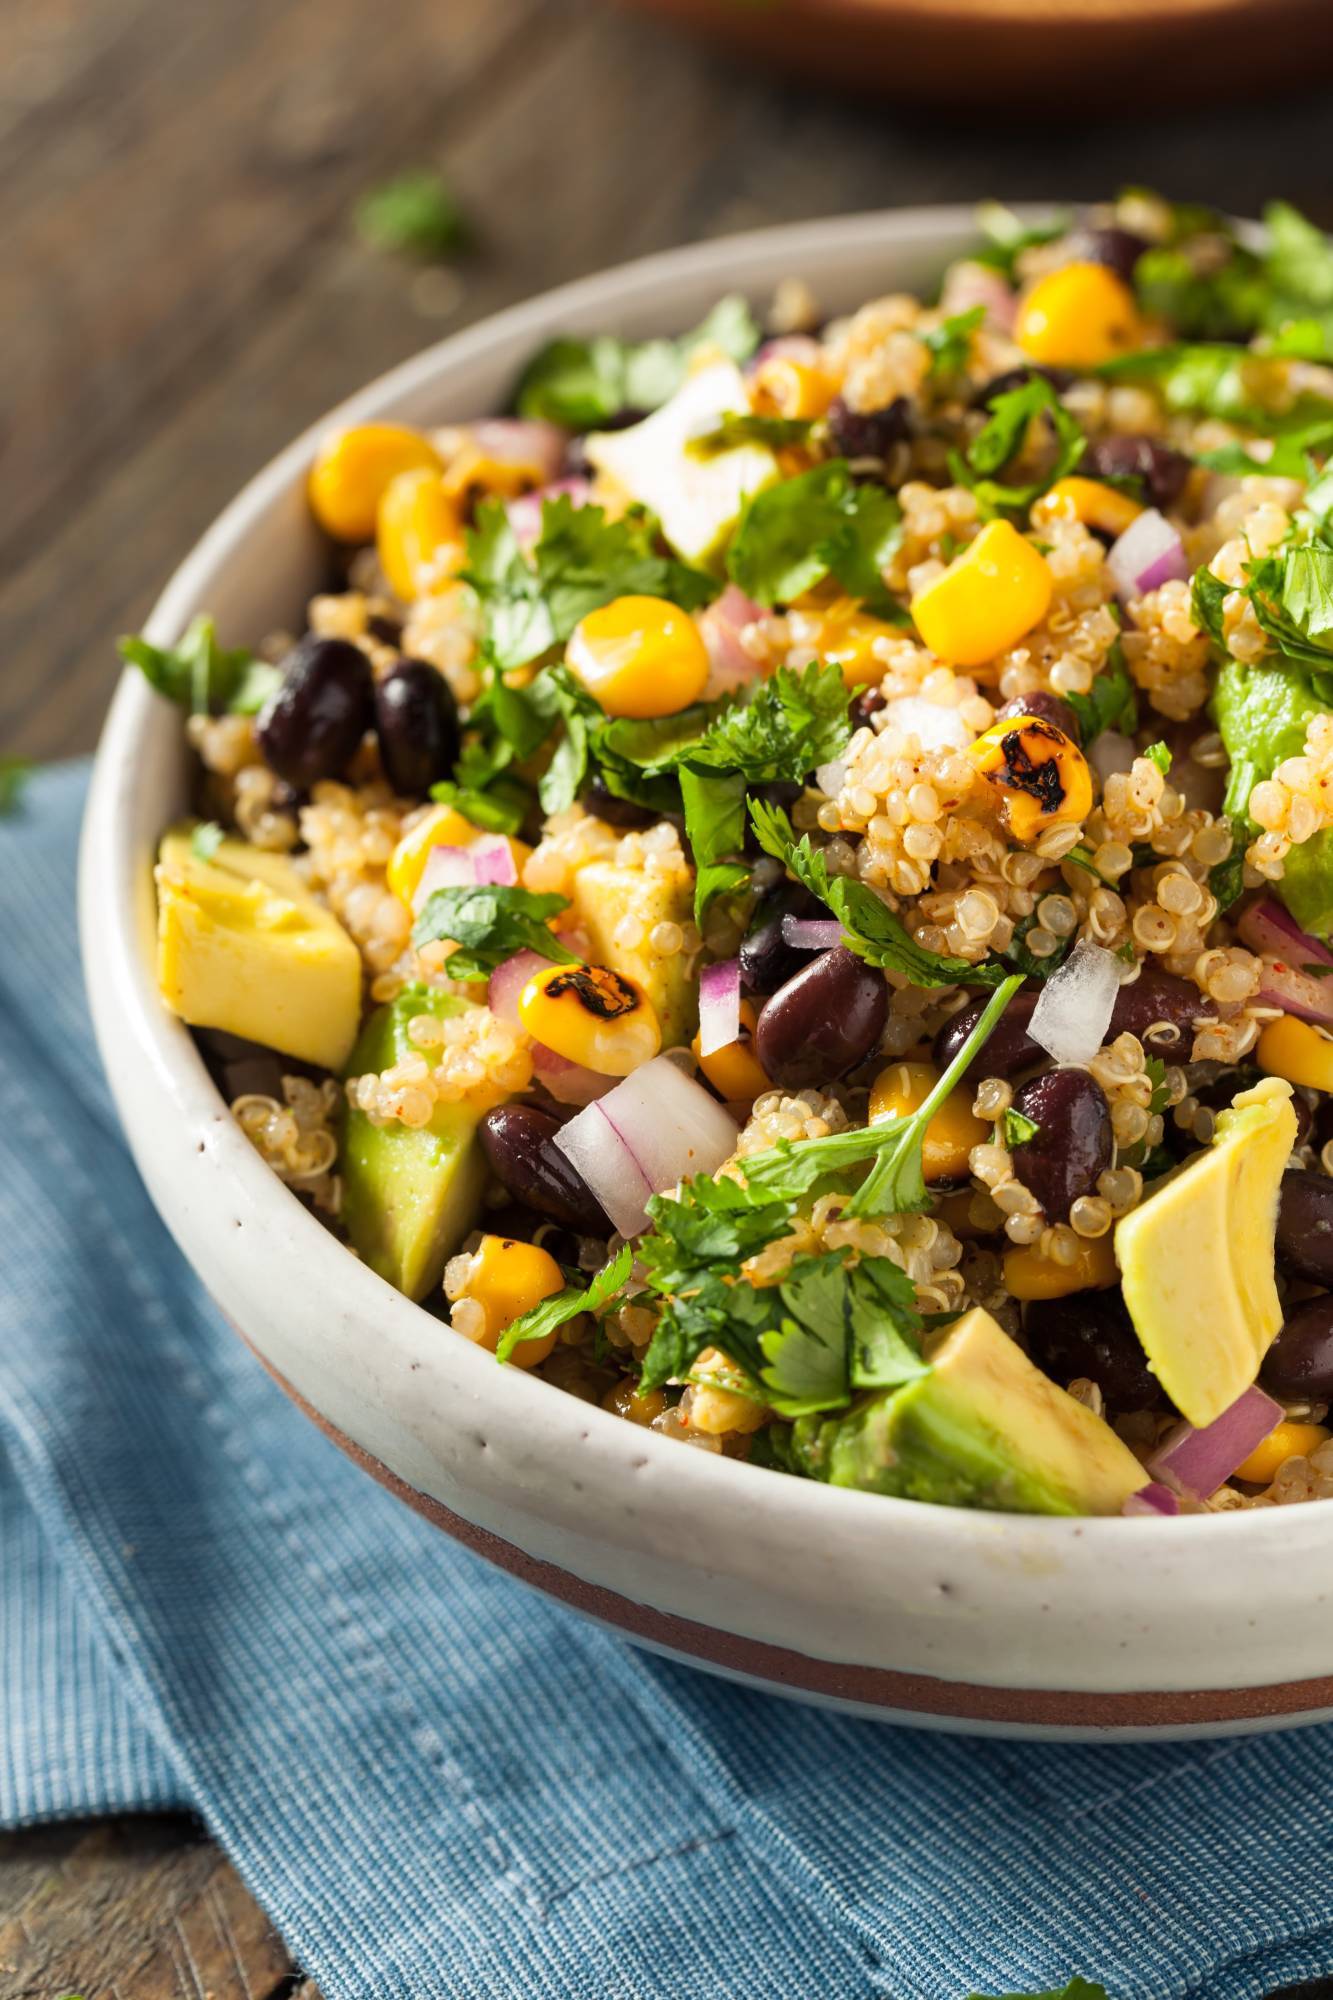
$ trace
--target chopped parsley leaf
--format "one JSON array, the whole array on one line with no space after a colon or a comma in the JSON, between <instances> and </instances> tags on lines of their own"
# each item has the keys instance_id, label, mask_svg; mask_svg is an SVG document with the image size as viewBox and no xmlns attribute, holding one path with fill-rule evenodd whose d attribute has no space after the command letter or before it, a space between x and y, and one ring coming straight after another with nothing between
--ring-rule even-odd
<instances>
[{"instance_id":1,"label":"chopped parsley leaf","mask_svg":"<svg viewBox=\"0 0 1333 2000\"><path fill-rule=\"evenodd\" d=\"M986 316L986 306L979 305L945 319L940 326L921 335L922 342L932 354L930 373L935 376L946 376L961 372L966 366L970 355L972 335L980 328Z\"/></svg>"},{"instance_id":2,"label":"chopped parsley leaf","mask_svg":"<svg viewBox=\"0 0 1333 2000\"><path fill-rule=\"evenodd\" d=\"M142 636L124 636L117 643L117 650L125 662L138 666L155 689L180 706L198 714L257 714L282 681L281 669L254 656L247 647L227 651L218 645L214 619L201 613L193 619L176 647L159 647Z\"/></svg>"},{"instance_id":3,"label":"chopped parsley leaf","mask_svg":"<svg viewBox=\"0 0 1333 2000\"><path fill-rule=\"evenodd\" d=\"M1087 441L1075 418L1064 407L1052 385L1042 376L1032 376L1026 383L992 397L988 405L990 417L964 454L951 453L950 464L954 479L973 490L983 511L1023 510L1058 480L1071 473L1082 460ZM1048 473L1039 479L1015 485L1002 483L995 478L1022 450L1034 419L1046 417L1055 432L1056 458Z\"/></svg>"},{"instance_id":4,"label":"chopped parsley leaf","mask_svg":"<svg viewBox=\"0 0 1333 2000\"><path fill-rule=\"evenodd\" d=\"M754 494L745 508L730 549L728 567L731 578L748 595L764 605L787 604L831 575L875 614L902 622L905 615L885 587L881 572L896 549L901 532L901 510L895 497L877 483L855 483L845 459L833 459Z\"/></svg>"},{"instance_id":5,"label":"chopped parsley leaf","mask_svg":"<svg viewBox=\"0 0 1333 2000\"><path fill-rule=\"evenodd\" d=\"M466 243L468 232L463 210L441 176L431 169L407 172L365 194L355 207L354 220L360 236L375 249L405 254L426 261L444 259Z\"/></svg>"},{"instance_id":6,"label":"chopped parsley leaf","mask_svg":"<svg viewBox=\"0 0 1333 2000\"><path fill-rule=\"evenodd\" d=\"M1010 1148L1024 1144L1036 1137L1041 1128L1038 1124L1011 1106L1005 1111L1002 1122L1005 1141Z\"/></svg>"},{"instance_id":7,"label":"chopped parsley leaf","mask_svg":"<svg viewBox=\"0 0 1333 2000\"><path fill-rule=\"evenodd\" d=\"M625 1244L615 1258L594 1275L586 1287L571 1286L542 1300L510 1324L501 1336L496 1351L500 1363L509 1362L516 1348L529 1340L545 1336L581 1312L597 1312L617 1294L629 1279L634 1260L633 1246Z\"/></svg>"},{"instance_id":8,"label":"chopped parsley leaf","mask_svg":"<svg viewBox=\"0 0 1333 2000\"><path fill-rule=\"evenodd\" d=\"M1095 677L1087 694L1071 692L1064 696L1078 717L1082 747L1084 751L1106 728L1129 734L1138 726L1137 690L1124 661L1122 649L1118 641L1112 647L1104 667Z\"/></svg>"},{"instance_id":9,"label":"chopped parsley leaf","mask_svg":"<svg viewBox=\"0 0 1333 2000\"><path fill-rule=\"evenodd\" d=\"M1159 740L1146 748L1142 753L1145 758L1152 763L1165 776L1172 766L1172 754L1165 742Z\"/></svg>"},{"instance_id":10,"label":"chopped parsley leaf","mask_svg":"<svg viewBox=\"0 0 1333 2000\"><path fill-rule=\"evenodd\" d=\"M551 894L537 894L514 885L465 885L439 889L429 896L412 930L414 949L439 940L454 941L458 947L447 959L448 977L471 982L486 981L497 966L522 949L530 949L555 963L578 963L577 956L551 932L548 921L568 907L567 898Z\"/></svg>"},{"instance_id":11,"label":"chopped parsley leaf","mask_svg":"<svg viewBox=\"0 0 1333 2000\"><path fill-rule=\"evenodd\" d=\"M648 413L668 401L684 381L691 356L702 347L717 347L739 364L751 358L762 334L744 299L737 294L722 298L699 327L680 338L627 342L606 335L587 340L560 338L542 348L525 369L514 396L519 415L551 421L576 431L595 429L628 410Z\"/></svg>"}]
</instances>

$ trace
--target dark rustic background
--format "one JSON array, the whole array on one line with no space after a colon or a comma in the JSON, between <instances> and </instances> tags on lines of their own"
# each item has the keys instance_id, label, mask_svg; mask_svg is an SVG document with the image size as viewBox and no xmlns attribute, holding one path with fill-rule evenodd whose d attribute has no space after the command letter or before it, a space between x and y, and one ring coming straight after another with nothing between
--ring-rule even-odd
<instances>
[{"instance_id":1,"label":"dark rustic background","mask_svg":"<svg viewBox=\"0 0 1333 2000\"><path fill-rule=\"evenodd\" d=\"M137 626L171 568L238 485L322 409L406 354L504 303L591 269L705 234L836 211L935 200L1091 196L1133 181L1251 213L1278 191L1333 226L1332 94L1198 112L1084 116L1077 74L1053 113L906 114L750 75L658 26L573 0L172 0L0 0L0 314L7 377L0 412L0 752L48 759L90 749L115 671L114 636ZM50 1830L0 1839L0 2000L265 2000L311 1994L225 1862L187 1822L165 1821ZM348 220L357 196L402 168L441 168L473 220L477 248L452 266L423 270L363 247Z\"/></svg>"}]
</instances>

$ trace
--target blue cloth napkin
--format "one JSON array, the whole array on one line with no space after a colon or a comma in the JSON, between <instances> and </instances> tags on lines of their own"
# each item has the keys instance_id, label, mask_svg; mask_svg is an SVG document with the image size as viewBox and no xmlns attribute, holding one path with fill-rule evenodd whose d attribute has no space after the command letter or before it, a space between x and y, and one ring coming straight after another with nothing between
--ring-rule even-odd
<instances>
[{"instance_id":1,"label":"blue cloth napkin","mask_svg":"<svg viewBox=\"0 0 1333 2000\"><path fill-rule=\"evenodd\" d=\"M85 769L74 765L40 773L21 812L0 829L0 1825L185 1805L201 1814L328 2000L867 2000L931 2000L1061 1986L1075 1971L1104 1981L1114 2000L1241 2000L1333 1968L1333 1730L1165 1746L1082 1747L975 1741L854 1723L742 1690L637 1653L465 1554L358 1472L286 1401L212 1309L160 1225L124 1152L91 1044L73 937L73 874Z\"/></svg>"}]
</instances>

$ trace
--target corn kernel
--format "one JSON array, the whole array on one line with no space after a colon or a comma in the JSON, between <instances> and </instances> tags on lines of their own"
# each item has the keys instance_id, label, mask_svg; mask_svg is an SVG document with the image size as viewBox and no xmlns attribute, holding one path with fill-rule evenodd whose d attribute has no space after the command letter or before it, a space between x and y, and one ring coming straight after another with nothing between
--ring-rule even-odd
<instances>
[{"instance_id":1,"label":"corn kernel","mask_svg":"<svg viewBox=\"0 0 1333 2000\"><path fill-rule=\"evenodd\" d=\"M971 1149L989 1140L990 1128L971 1111L971 1089L961 1087L953 1090L926 1127L922 1152L925 1180L930 1183L967 1177ZM897 1062L879 1072L872 1087L869 1106L870 1123L905 1116L918 1109L938 1081L940 1073L928 1062Z\"/></svg>"},{"instance_id":2,"label":"corn kernel","mask_svg":"<svg viewBox=\"0 0 1333 2000\"><path fill-rule=\"evenodd\" d=\"M535 461L495 458L476 445L465 446L451 458L444 472L443 485L446 495L462 507L485 497L513 498L545 482L547 470Z\"/></svg>"},{"instance_id":3,"label":"corn kernel","mask_svg":"<svg viewBox=\"0 0 1333 2000\"><path fill-rule=\"evenodd\" d=\"M1058 1298L1083 1290L1108 1288L1118 1280L1112 1237L1108 1235L1090 1239L1080 1239L1074 1258L1066 1265L1043 1257L1035 1245L1010 1249L1003 1255L1003 1284L1013 1298L1024 1301Z\"/></svg>"},{"instance_id":4,"label":"corn kernel","mask_svg":"<svg viewBox=\"0 0 1333 2000\"><path fill-rule=\"evenodd\" d=\"M1260 1069L1267 1074L1286 1079L1290 1083L1327 1092L1333 1091L1333 1041L1311 1025L1290 1015L1284 1015L1264 1028L1257 1043L1255 1059Z\"/></svg>"},{"instance_id":5,"label":"corn kernel","mask_svg":"<svg viewBox=\"0 0 1333 2000\"><path fill-rule=\"evenodd\" d=\"M692 1386L686 1417L688 1427L716 1437L733 1432L751 1435L767 1421L767 1409L762 1403L727 1386L728 1381L737 1379L738 1372L727 1356L717 1349L710 1347L702 1350L690 1373Z\"/></svg>"},{"instance_id":6,"label":"corn kernel","mask_svg":"<svg viewBox=\"0 0 1333 2000\"><path fill-rule=\"evenodd\" d=\"M728 1102L750 1102L772 1088L771 1081L763 1070L754 1052L753 1037L757 1022L756 1009L749 1000L742 1000L740 1009L741 1033L737 1039L705 1056L701 1053L701 1034L696 1032L691 1046L704 1076Z\"/></svg>"},{"instance_id":7,"label":"corn kernel","mask_svg":"<svg viewBox=\"0 0 1333 2000\"><path fill-rule=\"evenodd\" d=\"M757 413L791 419L814 419L824 416L833 401L836 385L820 367L785 356L775 356L758 364L752 379L750 391L752 407Z\"/></svg>"},{"instance_id":8,"label":"corn kernel","mask_svg":"<svg viewBox=\"0 0 1333 2000\"><path fill-rule=\"evenodd\" d=\"M1021 299L1013 337L1027 355L1040 364L1081 370L1096 368L1142 344L1143 332L1133 292L1115 272L1100 263L1080 261L1062 266L1039 279Z\"/></svg>"},{"instance_id":9,"label":"corn kernel","mask_svg":"<svg viewBox=\"0 0 1333 2000\"><path fill-rule=\"evenodd\" d=\"M380 564L395 595L407 603L433 594L452 579L463 559L462 524L456 505L446 494L437 472L419 467L399 474L391 481L380 499L376 527L376 543Z\"/></svg>"},{"instance_id":10,"label":"corn kernel","mask_svg":"<svg viewBox=\"0 0 1333 2000\"><path fill-rule=\"evenodd\" d=\"M386 867L386 886L407 908L412 909L430 850L436 846L468 847L481 836L481 831L452 806L438 805L422 817L398 842ZM519 877L532 850L523 842L510 835L508 842Z\"/></svg>"},{"instance_id":11,"label":"corn kernel","mask_svg":"<svg viewBox=\"0 0 1333 2000\"><path fill-rule=\"evenodd\" d=\"M1054 725L1038 717L1019 717L994 724L970 745L967 754L990 785L1002 824L1012 839L1020 844L1033 844L1050 826L1081 823L1092 809L1093 791L1089 767L1079 748Z\"/></svg>"},{"instance_id":12,"label":"corn kernel","mask_svg":"<svg viewBox=\"0 0 1333 2000\"><path fill-rule=\"evenodd\" d=\"M518 1240L487 1234L476 1251L462 1296L474 1300L484 1311L486 1324L477 1338L479 1344L494 1353L502 1334L513 1322L545 1298L563 1290L565 1282L560 1266L544 1249ZM511 1358L512 1364L528 1369L547 1359L555 1343L558 1329L519 1344Z\"/></svg>"},{"instance_id":13,"label":"corn kernel","mask_svg":"<svg viewBox=\"0 0 1333 2000\"><path fill-rule=\"evenodd\" d=\"M874 651L877 640L902 638L901 632L886 622L864 612L856 599L836 598L822 613L815 645L820 660L839 666L845 684L851 688L880 683L886 671L886 662Z\"/></svg>"},{"instance_id":14,"label":"corn kernel","mask_svg":"<svg viewBox=\"0 0 1333 2000\"><path fill-rule=\"evenodd\" d=\"M1121 535L1144 509L1143 504L1128 494L1102 482L1078 476L1070 476L1058 481L1034 505L1031 516L1035 529L1057 519L1075 520L1092 529L1114 537Z\"/></svg>"},{"instance_id":15,"label":"corn kernel","mask_svg":"<svg viewBox=\"0 0 1333 2000\"><path fill-rule=\"evenodd\" d=\"M1282 1465L1290 1458L1309 1455L1330 1437L1328 1427L1318 1424L1287 1420L1279 1423L1275 1428L1236 1469L1234 1476L1246 1482L1265 1485L1270 1483Z\"/></svg>"},{"instance_id":16,"label":"corn kernel","mask_svg":"<svg viewBox=\"0 0 1333 2000\"><path fill-rule=\"evenodd\" d=\"M523 1027L538 1041L566 1059L604 1075L624 1076L658 1053L661 1045L660 1023L651 1001L638 983L606 967L560 964L536 972L520 993L518 1009Z\"/></svg>"},{"instance_id":17,"label":"corn kernel","mask_svg":"<svg viewBox=\"0 0 1333 2000\"><path fill-rule=\"evenodd\" d=\"M911 612L925 645L942 660L959 667L980 666L1011 647L1046 616L1054 592L1050 567L1038 550L1008 522L999 520L989 523L943 573L912 599Z\"/></svg>"},{"instance_id":18,"label":"corn kernel","mask_svg":"<svg viewBox=\"0 0 1333 2000\"><path fill-rule=\"evenodd\" d=\"M405 471L416 469L443 470L439 455L424 436L409 427L384 422L355 426L332 434L323 441L309 476L308 492L311 508L321 526L336 539L352 542L366 542L374 535L380 500L392 480Z\"/></svg>"},{"instance_id":19,"label":"corn kernel","mask_svg":"<svg viewBox=\"0 0 1333 2000\"><path fill-rule=\"evenodd\" d=\"M608 715L647 720L674 714L700 698L709 674L709 658L702 638L690 616L665 599L628 594L585 616L568 642L567 661L572 672Z\"/></svg>"}]
</instances>

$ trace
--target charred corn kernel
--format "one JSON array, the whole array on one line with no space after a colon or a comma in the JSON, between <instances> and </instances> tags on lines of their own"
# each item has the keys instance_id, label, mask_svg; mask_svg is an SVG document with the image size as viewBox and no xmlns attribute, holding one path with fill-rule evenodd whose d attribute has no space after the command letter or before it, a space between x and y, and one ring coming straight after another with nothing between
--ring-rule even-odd
<instances>
[{"instance_id":1,"label":"charred corn kernel","mask_svg":"<svg viewBox=\"0 0 1333 2000\"><path fill-rule=\"evenodd\" d=\"M1333 1041L1312 1026L1290 1015L1284 1015L1264 1028L1257 1043L1255 1061L1265 1073L1285 1079L1294 1085L1309 1087L1324 1092L1333 1092Z\"/></svg>"},{"instance_id":2,"label":"charred corn kernel","mask_svg":"<svg viewBox=\"0 0 1333 2000\"><path fill-rule=\"evenodd\" d=\"M702 1349L691 1371L691 1394L685 1417L687 1426L710 1435L723 1435L730 1432L750 1434L762 1427L767 1419L767 1409L762 1403L727 1386L728 1381L737 1379L737 1371L730 1359L717 1348Z\"/></svg>"},{"instance_id":3,"label":"charred corn kernel","mask_svg":"<svg viewBox=\"0 0 1333 2000\"><path fill-rule=\"evenodd\" d=\"M750 388L751 404L756 413L791 419L814 419L827 413L835 394L835 385L824 370L810 363L783 356L776 356L760 363L754 372Z\"/></svg>"},{"instance_id":4,"label":"charred corn kernel","mask_svg":"<svg viewBox=\"0 0 1333 2000\"><path fill-rule=\"evenodd\" d=\"M399 474L389 483L380 500L376 525L376 543L380 564L395 595L407 603L431 595L452 579L463 558L462 520L454 501L445 493L438 471L419 467Z\"/></svg>"},{"instance_id":5,"label":"charred corn kernel","mask_svg":"<svg viewBox=\"0 0 1333 2000\"><path fill-rule=\"evenodd\" d=\"M942 660L962 668L982 665L1013 645L1045 617L1054 592L1051 568L1039 551L1008 522L997 519L986 526L944 572L912 599L911 612L925 645Z\"/></svg>"},{"instance_id":6,"label":"charred corn kernel","mask_svg":"<svg viewBox=\"0 0 1333 2000\"><path fill-rule=\"evenodd\" d=\"M741 1033L737 1039L705 1056L701 1052L701 1035L697 1032L692 1043L693 1052L705 1077L724 1098L732 1102L750 1102L773 1087L754 1053L753 1037L757 1021L756 1009L750 1001L742 1000L740 1008Z\"/></svg>"},{"instance_id":7,"label":"charred corn kernel","mask_svg":"<svg viewBox=\"0 0 1333 2000\"><path fill-rule=\"evenodd\" d=\"M1093 791L1089 767L1079 748L1057 727L1041 718L1026 716L995 724L970 746L967 755L987 780L994 795L1001 823L1013 841L1031 845L1052 825L1081 823L1092 809Z\"/></svg>"},{"instance_id":8,"label":"charred corn kernel","mask_svg":"<svg viewBox=\"0 0 1333 2000\"><path fill-rule=\"evenodd\" d=\"M1013 338L1029 357L1040 364L1077 369L1093 369L1142 344L1143 332L1133 292L1115 272L1100 263L1079 261L1062 266L1039 279L1020 301Z\"/></svg>"},{"instance_id":9,"label":"charred corn kernel","mask_svg":"<svg viewBox=\"0 0 1333 2000\"><path fill-rule=\"evenodd\" d=\"M562 964L543 969L528 980L519 997L518 1010L523 1027L539 1042L567 1060L605 1075L624 1076L658 1053L661 1045L660 1023L651 1001L638 983L606 967Z\"/></svg>"},{"instance_id":10,"label":"charred corn kernel","mask_svg":"<svg viewBox=\"0 0 1333 2000\"><path fill-rule=\"evenodd\" d=\"M546 469L535 461L495 458L476 445L466 445L451 458L444 472L443 484L446 494L460 505L487 497L512 498L544 483L548 475Z\"/></svg>"},{"instance_id":11,"label":"charred corn kernel","mask_svg":"<svg viewBox=\"0 0 1333 2000\"><path fill-rule=\"evenodd\" d=\"M901 631L884 621L865 613L854 599L838 598L824 611L815 645L821 661L838 665L846 686L855 687L879 683L886 673L886 662L874 651L876 642L888 638L901 640Z\"/></svg>"},{"instance_id":12,"label":"charred corn kernel","mask_svg":"<svg viewBox=\"0 0 1333 2000\"><path fill-rule=\"evenodd\" d=\"M708 678L709 660L703 640L689 615L663 598L628 594L585 616L568 642L567 659L570 670L608 715L647 720L674 714L698 699Z\"/></svg>"},{"instance_id":13,"label":"charred corn kernel","mask_svg":"<svg viewBox=\"0 0 1333 2000\"><path fill-rule=\"evenodd\" d=\"M1022 1301L1053 1299L1087 1289L1104 1289L1116 1283L1118 1276L1112 1236L1108 1234L1094 1239L1080 1239L1073 1263L1065 1265L1043 1258L1035 1246L1016 1247L1007 1251L1003 1258L1003 1282L1011 1296Z\"/></svg>"},{"instance_id":14,"label":"charred corn kernel","mask_svg":"<svg viewBox=\"0 0 1333 2000\"><path fill-rule=\"evenodd\" d=\"M1054 484L1032 508L1033 527L1039 528L1056 519L1075 520L1106 535L1118 537L1144 509L1143 504L1131 495L1103 482L1078 476L1069 476Z\"/></svg>"},{"instance_id":15,"label":"charred corn kernel","mask_svg":"<svg viewBox=\"0 0 1333 2000\"><path fill-rule=\"evenodd\" d=\"M440 456L423 434L405 426L385 422L355 426L329 435L321 445L308 480L310 506L321 526L338 540L368 542L375 533L380 501L391 481L408 470L443 471Z\"/></svg>"},{"instance_id":16,"label":"charred corn kernel","mask_svg":"<svg viewBox=\"0 0 1333 2000\"><path fill-rule=\"evenodd\" d=\"M930 1120L923 1140L923 1168L927 1183L967 1177L969 1170L968 1159L971 1149L991 1137L990 1128L971 1111L972 1090L962 1087L954 1090ZM897 1062L878 1073L871 1090L869 1109L870 1122L908 1115L918 1109L938 1081L939 1073L932 1064L924 1062Z\"/></svg>"},{"instance_id":17,"label":"charred corn kernel","mask_svg":"<svg viewBox=\"0 0 1333 2000\"><path fill-rule=\"evenodd\" d=\"M563 1272L553 1257L539 1246L487 1233L477 1248L462 1296L473 1299L485 1312L485 1325L478 1342L493 1353L505 1329L542 1300L565 1288ZM512 1364L529 1369L549 1357L558 1333L554 1331L521 1343L511 1356Z\"/></svg>"},{"instance_id":18,"label":"charred corn kernel","mask_svg":"<svg viewBox=\"0 0 1333 2000\"><path fill-rule=\"evenodd\" d=\"M1290 1458L1309 1455L1331 1436L1328 1428L1320 1424L1287 1420L1280 1422L1236 1469L1234 1476L1246 1482L1264 1485L1269 1484L1283 1464Z\"/></svg>"}]
</instances>

